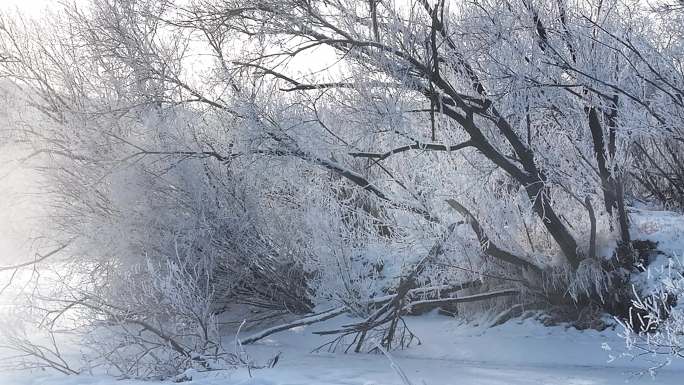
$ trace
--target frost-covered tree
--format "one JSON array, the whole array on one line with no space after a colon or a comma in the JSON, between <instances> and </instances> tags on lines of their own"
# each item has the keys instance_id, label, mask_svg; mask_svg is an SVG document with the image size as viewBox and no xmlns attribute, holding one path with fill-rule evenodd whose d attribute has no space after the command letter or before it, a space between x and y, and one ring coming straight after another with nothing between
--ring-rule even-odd
<instances>
[{"instance_id":1,"label":"frost-covered tree","mask_svg":"<svg viewBox=\"0 0 684 385\"><path fill-rule=\"evenodd\" d=\"M152 302L167 289L182 306L174 308L180 320L194 298L202 297L199 325L238 303L267 309L273 315L309 313L316 303L333 302L336 308L309 321L348 311L365 318L359 323L329 332L358 352L370 347L367 336L378 333L386 347L407 342L411 335L401 327L403 315L441 307L459 311L495 311L498 323L525 308L596 308L615 312L630 294L624 286L634 258L627 205L631 199L681 200L682 88L680 14L638 1L378 1L330 0L216 1L94 0L83 6L65 6L53 17L52 29L22 18L3 16L0 26L1 73L26 89L26 98L49 122L22 132L49 162L44 172L52 179L58 237L72 240L78 268L100 277L92 295L105 307L114 299L118 310L134 292L108 284L122 276L142 277L141 269L153 274L165 290L139 289ZM125 305L125 323L144 318L145 300L136 310ZM185 278L198 293L185 292Z\"/></svg>"}]
</instances>

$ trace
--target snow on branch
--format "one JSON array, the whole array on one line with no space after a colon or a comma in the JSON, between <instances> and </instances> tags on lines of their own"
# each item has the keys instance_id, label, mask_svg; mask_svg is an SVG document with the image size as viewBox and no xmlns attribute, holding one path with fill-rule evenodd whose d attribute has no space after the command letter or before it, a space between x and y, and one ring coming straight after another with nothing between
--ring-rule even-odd
<instances>
[{"instance_id":1,"label":"snow on branch","mask_svg":"<svg viewBox=\"0 0 684 385\"><path fill-rule=\"evenodd\" d=\"M379 162L388 158L392 155L412 150L433 151L447 151L445 152L456 151L468 147L473 147L473 142L469 140L455 145L448 145L436 143L417 143L396 148L384 153L378 153L356 152L349 153L352 157L371 158Z\"/></svg>"}]
</instances>

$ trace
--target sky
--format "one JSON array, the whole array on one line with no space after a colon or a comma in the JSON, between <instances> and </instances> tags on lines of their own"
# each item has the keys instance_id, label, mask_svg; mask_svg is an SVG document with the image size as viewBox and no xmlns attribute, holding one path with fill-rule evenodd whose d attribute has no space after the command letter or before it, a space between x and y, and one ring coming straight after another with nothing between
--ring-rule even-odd
<instances>
[{"instance_id":1,"label":"sky","mask_svg":"<svg viewBox=\"0 0 684 385\"><path fill-rule=\"evenodd\" d=\"M1 0L0 3L1 3L0 8L8 9L9 8L17 8L26 13L35 14L39 14L42 9L58 2L57 0Z\"/></svg>"}]
</instances>

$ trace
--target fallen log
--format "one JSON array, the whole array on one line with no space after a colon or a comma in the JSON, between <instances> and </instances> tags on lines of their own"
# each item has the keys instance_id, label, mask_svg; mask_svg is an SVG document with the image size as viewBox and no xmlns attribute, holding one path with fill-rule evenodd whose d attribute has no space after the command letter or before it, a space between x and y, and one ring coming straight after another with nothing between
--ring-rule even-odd
<instances>
[{"instance_id":1,"label":"fallen log","mask_svg":"<svg viewBox=\"0 0 684 385\"><path fill-rule=\"evenodd\" d=\"M266 337L273 334L300 326L304 326L330 319L349 311L348 306L342 306L344 307L335 308L307 317L288 323L268 328L245 339L239 341L244 345L253 343Z\"/></svg>"}]
</instances>

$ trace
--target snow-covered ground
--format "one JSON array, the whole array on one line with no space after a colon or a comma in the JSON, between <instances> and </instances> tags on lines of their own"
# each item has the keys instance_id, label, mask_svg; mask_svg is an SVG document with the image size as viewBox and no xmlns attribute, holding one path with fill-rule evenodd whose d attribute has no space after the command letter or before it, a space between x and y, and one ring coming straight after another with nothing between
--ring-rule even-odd
<instances>
[{"instance_id":1,"label":"snow-covered ground","mask_svg":"<svg viewBox=\"0 0 684 385\"><path fill-rule=\"evenodd\" d=\"M279 360L273 368L248 371L241 369L191 374L190 385L401 385L403 380L392 366L393 360L414 385L520 385L543 384L572 385L643 384L684 385L684 360L677 361L658 371L654 378L647 373L652 364L644 357L633 359L623 354L625 343L619 335L620 326L602 331L589 330L581 331L561 326L545 327L532 317L513 320L491 329L485 319L479 327L473 323L464 324L453 318L434 314L417 317L407 317L407 323L423 343L391 353L392 359L382 355L329 353L311 353L314 349L328 341L329 337L313 335L313 331L331 329L350 322L349 317L343 316L306 327L299 327L273 335L244 348L255 363L262 364L279 354ZM660 249L673 257L684 256L684 216L663 212L637 211L633 217L634 238L658 241ZM102 376L62 376L54 372L26 372L0 373L0 385L153 385L148 381L121 380ZM227 347L234 343L234 337L228 336L224 342ZM665 256L659 256L657 264L664 264ZM246 337L255 331L244 331L240 337ZM646 274L650 280L659 275Z\"/></svg>"},{"instance_id":2,"label":"snow-covered ground","mask_svg":"<svg viewBox=\"0 0 684 385\"><path fill-rule=\"evenodd\" d=\"M510 385L545 384L571 385L616 384L652 384L681 385L684 377L684 363L675 362L652 378L648 375L634 375L637 371L649 368L644 360L634 361L619 355L623 344L616 330L596 331L579 331L562 327L544 327L533 319L515 320L494 328L478 327L460 324L452 318L436 315L408 318L410 326L422 340L421 345L392 353L392 358L414 384ZM313 349L327 340L323 337L316 337L309 332L335 326L350 320L340 319L279 333L245 349L256 362L264 362L281 352L277 365L271 369L252 370L251 375L244 369L194 374L190 384L205 385L261 384L286 385L361 385L402 384L402 380L392 367L389 359L382 355L327 353L309 353ZM149 385L150 382L116 380L111 378L92 376L62 377L48 373L25 372L0 374L0 385Z\"/></svg>"}]
</instances>

